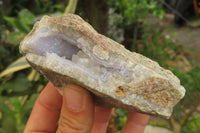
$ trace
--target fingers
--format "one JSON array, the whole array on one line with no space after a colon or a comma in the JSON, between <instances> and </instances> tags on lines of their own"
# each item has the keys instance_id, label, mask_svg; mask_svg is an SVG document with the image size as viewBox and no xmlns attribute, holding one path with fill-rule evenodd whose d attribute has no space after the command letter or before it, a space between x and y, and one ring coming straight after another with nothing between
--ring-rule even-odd
<instances>
[{"instance_id":1,"label":"fingers","mask_svg":"<svg viewBox=\"0 0 200 133\"><path fill-rule=\"evenodd\" d=\"M95 116L93 125L92 129L92 133L106 133L107 128L109 121L109 120L111 113L112 108L100 107L96 106L95 109Z\"/></svg>"},{"instance_id":2,"label":"fingers","mask_svg":"<svg viewBox=\"0 0 200 133\"><path fill-rule=\"evenodd\" d=\"M126 123L121 132L122 133L143 133L146 125L148 121L149 117L148 115L135 112L130 112Z\"/></svg>"},{"instance_id":3,"label":"fingers","mask_svg":"<svg viewBox=\"0 0 200 133\"><path fill-rule=\"evenodd\" d=\"M36 101L33 109L24 131L24 133L41 132L55 132L57 126L57 122L58 120L61 107L62 103L62 97L58 92L54 86L49 82L45 88L41 93Z\"/></svg>"},{"instance_id":4,"label":"fingers","mask_svg":"<svg viewBox=\"0 0 200 133\"><path fill-rule=\"evenodd\" d=\"M60 116L59 125L57 131L57 133L66 133L64 132L73 133L79 133L79 132L83 133L87 133L91 132L92 125L94 117L94 107L92 98L89 92L86 90L76 85L72 84L68 84L64 90L63 95L63 102Z\"/></svg>"},{"instance_id":5,"label":"fingers","mask_svg":"<svg viewBox=\"0 0 200 133\"><path fill-rule=\"evenodd\" d=\"M99 107L95 107L94 111L94 106L92 98L88 91L80 87L73 84L68 84L64 90L63 97L59 94L55 87L50 83L49 83L42 92L38 98L35 104L31 114L24 131L25 133L40 132L55 132L57 126L57 122L60 114L59 126L58 127L57 133L70 132L86 132L99 133L106 132L110 115L111 113L111 108ZM128 117L128 119L124 127L121 132L124 133L143 133L145 127L148 121L149 117L148 115L138 113L134 112L131 112ZM61 109L61 114L59 113ZM61 108L62 105L62 110Z\"/></svg>"}]
</instances>

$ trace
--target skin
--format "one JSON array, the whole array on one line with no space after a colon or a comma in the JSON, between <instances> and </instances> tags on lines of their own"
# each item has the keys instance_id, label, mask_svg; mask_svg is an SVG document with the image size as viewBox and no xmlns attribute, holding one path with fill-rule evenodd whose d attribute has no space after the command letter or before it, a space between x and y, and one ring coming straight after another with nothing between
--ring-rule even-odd
<instances>
[{"instance_id":1,"label":"skin","mask_svg":"<svg viewBox=\"0 0 200 133\"><path fill-rule=\"evenodd\" d=\"M33 109L26 126L24 130L24 133L70 133L74 132L75 133L106 133L107 128L112 108L99 107L94 105L93 100L89 92L83 88L74 84L70 84L66 85L65 90L64 88L63 96L61 96L54 86L50 83L48 83L44 90L41 93L36 101ZM126 123L123 129L122 129L121 133L143 133L143 132L148 121L149 117L148 115L135 112L130 112Z\"/></svg>"}]
</instances>

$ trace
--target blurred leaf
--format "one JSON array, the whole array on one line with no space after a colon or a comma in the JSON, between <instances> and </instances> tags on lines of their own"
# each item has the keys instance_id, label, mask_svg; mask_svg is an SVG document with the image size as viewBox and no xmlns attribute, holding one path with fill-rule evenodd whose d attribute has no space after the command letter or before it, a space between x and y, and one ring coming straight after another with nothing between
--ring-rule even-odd
<instances>
[{"instance_id":1,"label":"blurred leaf","mask_svg":"<svg viewBox=\"0 0 200 133\"><path fill-rule=\"evenodd\" d=\"M15 133L16 131L16 120L14 115L14 111L13 111L8 107L9 105L9 99L7 98L0 97L0 109L2 113L2 118L1 123L2 121L1 125L2 129L2 133Z\"/></svg>"},{"instance_id":2,"label":"blurred leaf","mask_svg":"<svg viewBox=\"0 0 200 133\"><path fill-rule=\"evenodd\" d=\"M5 98L0 97L0 109L3 114L4 117L5 113L7 115L11 113L13 112L9 109L9 108L5 103L6 99L7 100L9 99Z\"/></svg>"},{"instance_id":3,"label":"blurred leaf","mask_svg":"<svg viewBox=\"0 0 200 133\"><path fill-rule=\"evenodd\" d=\"M12 89L10 90L14 91L18 92L27 90L31 85L31 82L29 82L26 76L27 75L21 74L20 74L16 77L15 78L15 79L9 81L2 85L2 88L5 90Z\"/></svg>"},{"instance_id":4,"label":"blurred leaf","mask_svg":"<svg viewBox=\"0 0 200 133\"><path fill-rule=\"evenodd\" d=\"M127 116L122 116L124 117L119 117L119 120L120 122L118 126L118 130L121 130L124 126L127 120Z\"/></svg>"},{"instance_id":5,"label":"blurred leaf","mask_svg":"<svg viewBox=\"0 0 200 133\"><path fill-rule=\"evenodd\" d=\"M30 31L34 23L34 16L29 10L25 9L24 9L20 11L18 15L18 18L20 19L18 19L23 28L28 32Z\"/></svg>"},{"instance_id":6,"label":"blurred leaf","mask_svg":"<svg viewBox=\"0 0 200 133\"><path fill-rule=\"evenodd\" d=\"M38 74L33 68L31 72L28 76L28 80L31 81L35 81L39 80L40 74L39 76L39 72Z\"/></svg>"},{"instance_id":7,"label":"blurred leaf","mask_svg":"<svg viewBox=\"0 0 200 133\"><path fill-rule=\"evenodd\" d=\"M14 116L14 114L9 114L11 115L6 115L3 117L2 128L2 133L16 133L17 129L16 131L16 120Z\"/></svg>"},{"instance_id":8,"label":"blurred leaf","mask_svg":"<svg viewBox=\"0 0 200 133\"><path fill-rule=\"evenodd\" d=\"M78 0L69 0L69 1L64 13L66 15L68 13L75 13L76 8Z\"/></svg>"},{"instance_id":9,"label":"blurred leaf","mask_svg":"<svg viewBox=\"0 0 200 133\"><path fill-rule=\"evenodd\" d=\"M12 108L13 107L15 112L19 112L21 107L21 100L17 97L13 97L11 103Z\"/></svg>"},{"instance_id":10,"label":"blurred leaf","mask_svg":"<svg viewBox=\"0 0 200 133\"><path fill-rule=\"evenodd\" d=\"M117 11L115 12L122 14L123 18L123 22L122 25L125 26L129 25L133 23L136 23L147 17L148 17L148 15L152 13L156 15L157 16L162 17L164 11L161 7L161 6L156 3L152 1L151 2L146 0L109 0L109 5Z\"/></svg>"},{"instance_id":11,"label":"blurred leaf","mask_svg":"<svg viewBox=\"0 0 200 133\"><path fill-rule=\"evenodd\" d=\"M11 25L13 28L18 30L19 31L26 32L26 31L23 27L18 20L17 16L16 18L5 16L4 15L4 19L10 24L11 24Z\"/></svg>"},{"instance_id":12,"label":"blurred leaf","mask_svg":"<svg viewBox=\"0 0 200 133\"><path fill-rule=\"evenodd\" d=\"M19 29L19 28L16 18L5 16L4 15L4 19L9 23L10 23L13 28L18 29Z\"/></svg>"},{"instance_id":13,"label":"blurred leaf","mask_svg":"<svg viewBox=\"0 0 200 133\"><path fill-rule=\"evenodd\" d=\"M7 36L7 41L12 44L17 45L19 45L21 41L26 35L25 33L21 32L10 32Z\"/></svg>"},{"instance_id":14,"label":"blurred leaf","mask_svg":"<svg viewBox=\"0 0 200 133\"><path fill-rule=\"evenodd\" d=\"M9 23L10 23L13 28L14 28L19 30L17 31L24 32L28 33L31 29L34 23L34 16L30 11L26 9L23 9L18 13L18 17L14 18L12 17L4 16L4 19Z\"/></svg>"},{"instance_id":15,"label":"blurred leaf","mask_svg":"<svg viewBox=\"0 0 200 133\"><path fill-rule=\"evenodd\" d=\"M176 104L173 110L173 112L175 119L180 119L182 117L182 113L179 113L183 110L181 110L181 106L180 102Z\"/></svg>"},{"instance_id":16,"label":"blurred leaf","mask_svg":"<svg viewBox=\"0 0 200 133\"><path fill-rule=\"evenodd\" d=\"M195 68L193 68L189 71L188 72L184 72L178 69L174 69L173 72L180 80L182 84L186 89L186 93L184 97L184 105L192 106L191 105L191 99L192 101L195 97L196 92L199 91L200 85L199 81L200 77L200 73L199 69L194 67Z\"/></svg>"},{"instance_id":17,"label":"blurred leaf","mask_svg":"<svg viewBox=\"0 0 200 133\"><path fill-rule=\"evenodd\" d=\"M30 67L30 65L26 62L25 57L21 57L7 67L4 71L0 73L0 78L7 75L15 72L21 70L25 69Z\"/></svg>"},{"instance_id":18,"label":"blurred leaf","mask_svg":"<svg viewBox=\"0 0 200 133\"><path fill-rule=\"evenodd\" d=\"M20 11L18 15L21 23L23 24L30 25L34 24L34 20L35 16L28 10L26 9L24 9Z\"/></svg>"},{"instance_id":19,"label":"blurred leaf","mask_svg":"<svg viewBox=\"0 0 200 133\"><path fill-rule=\"evenodd\" d=\"M126 122L128 114L129 111L119 108L117 108L116 111L117 117L115 117L115 123L118 131L119 130L120 131L124 126Z\"/></svg>"},{"instance_id":20,"label":"blurred leaf","mask_svg":"<svg viewBox=\"0 0 200 133\"><path fill-rule=\"evenodd\" d=\"M120 109L122 108L117 108L116 111L116 113L118 117L114 118L116 119L116 122L118 130L121 130L126 122L129 111L128 110Z\"/></svg>"},{"instance_id":21,"label":"blurred leaf","mask_svg":"<svg viewBox=\"0 0 200 133\"><path fill-rule=\"evenodd\" d=\"M119 108L116 109L116 114L119 116L127 116L127 115L129 111Z\"/></svg>"},{"instance_id":22,"label":"blurred leaf","mask_svg":"<svg viewBox=\"0 0 200 133\"><path fill-rule=\"evenodd\" d=\"M20 112L22 105L22 99L21 98L23 97L14 97L14 99L13 97L11 101L11 105L13 108L15 113L14 117L15 115L16 122L16 126L18 131L22 131L24 126L23 122L22 124L21 115L21 110Z\"/></svg>"},{"instance_id":23,"label":"blurred leaf","mask_svg":"<svg viewBox=\"0 0 200 133\"><path fill-rule=\"evenodd\" d=\"M59 4L55 4L54 7L59 10L64 10L64 6Z\"/></svg>"},{"instance_id":24,"label":"blurred leaf","mask_svg":"<svg viewBox=\"0 0 200 133\"><path fill-rule=\"evenodd\" d=\"M198 133L199 130L200 132L200 125L199 127L200 123L200 117L196 116L192 116L188 121L186 125L183 127L184 131L185 132L194 133Z\"/></svg>"},{"instance_id":25,"label":"blurred leaf","mask_svg":"<svg viewBox=\"0 0 200 133\"><path fill-rule=\"evenodd\" d=\"M31 95L30 99L25 103L22 109L22 112L25 113L31 109L32 109L34 104L36 100L39 95L40 94L34 94L32 95Z\"/></svg>"}]
</instances>

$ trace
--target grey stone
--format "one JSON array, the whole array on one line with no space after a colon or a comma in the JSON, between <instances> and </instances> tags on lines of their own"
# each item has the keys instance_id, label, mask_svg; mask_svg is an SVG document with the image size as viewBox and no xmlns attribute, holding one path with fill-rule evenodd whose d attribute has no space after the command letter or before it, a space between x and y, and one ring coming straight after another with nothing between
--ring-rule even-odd
<instances>
[{"instance_id":1,"label":"grey stone","mask_svg":"<svg viewBox=\"0 0 200 133\"><path fill-rule=\"evenodd\" d=\"M168 118L171 114L174 106L185 95L185 89L180 84L179 79L168 70L161 68L158 63L153 61L148 58L136 53L129 51L116 42L98 33L86 22L77 15L69 14L68 15L57 17L44 16L41 21L36 23L31 31L20 44L20 52L24 55L31 66L48 79L49 79L60 92L62 95L62 90L66 85L68 83L75 83L89 90L93 95L97 105L112 107L118 107L134 111L155 115L161 115Z\"/></svg>"}]
</instances>

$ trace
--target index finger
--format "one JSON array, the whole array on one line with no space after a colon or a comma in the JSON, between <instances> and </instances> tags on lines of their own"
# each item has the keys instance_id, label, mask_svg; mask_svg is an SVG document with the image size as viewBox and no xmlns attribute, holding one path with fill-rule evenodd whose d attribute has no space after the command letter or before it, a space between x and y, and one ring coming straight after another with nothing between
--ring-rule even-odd
<instances>
[{"instance_id":1,"label":"index finger","mask_svg":"<svg viewBox=\"0 0 200 133\"><path fill-rule=\"evenodd\" d=\"M40 132L55 132L55 131L57 127L57 123L59 116L61 108L62 102L62 97L53 85L49 82L45 88L41 93L35 103L34 107L27 123L26 127L24 131L25 133Z\"/></svg>"}]
</instances>

